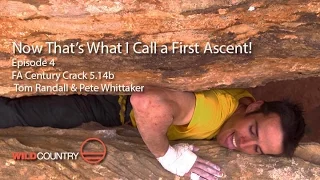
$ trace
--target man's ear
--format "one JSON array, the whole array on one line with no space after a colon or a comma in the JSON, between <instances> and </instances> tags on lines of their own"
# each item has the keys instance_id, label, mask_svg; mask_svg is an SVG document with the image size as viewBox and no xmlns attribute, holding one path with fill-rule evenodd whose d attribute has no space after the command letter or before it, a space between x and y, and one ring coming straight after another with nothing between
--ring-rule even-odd
<instances>
[{"instance_id":1,"label":"man's ear","mask_svg":"<svg viewBox=\"0 0 320 180\"><path fill-rule=\"evenodd\" d=\"M249 113L259 110L261 106L264 102L265 101L258 100L260 101L256 101L248 105L246 109L246 114Z\"/></svg>"}]
</instances>

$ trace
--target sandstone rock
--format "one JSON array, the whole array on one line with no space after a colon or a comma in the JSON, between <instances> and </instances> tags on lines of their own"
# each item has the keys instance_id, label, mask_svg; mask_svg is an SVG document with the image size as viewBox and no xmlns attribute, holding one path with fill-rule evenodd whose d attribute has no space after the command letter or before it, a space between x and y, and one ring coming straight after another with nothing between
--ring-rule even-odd
<instances>
[{"instance_id":1,"label":"sandstone rock","mask_svg":"<svg viewBox=\"0 0 320 180\"><path fill-rule=\"evenodd\" d=\"M40 58L54 59L57 64L53 67L29 68L18 69L23 73L28 71L37 72L58 72L71 71L75 73L98 71L111 71L116 74L115 80L93 80L80 82L89 85L98 85L102 83L145 85L153 85L167 87L179 90L196 91L212 88L233 87L255 87L273 81L300 79L310 77L320 77L320 36L319 32L320 2L309 0L268 1L240 0L224 1L194 0L172 1L161 0L127 1L94 1L90 0L78 1L54 1L2 0L0 4L0 96L13 97L52 94L71 94L76 92L55 93L51 92L16 92L13 84L33 85L38 82L44 85L65 84L80 84L78 80L12 80L12 71L19 71L11 65L14 58L21 59L36 60ZM11 128L0 131L0 158L2 163L0 173L2 179L165 179L180 179L162 169L143 143L136 130L128 128L107 129L99 126L87 125L81 128L65 130L48 128ZM210 141L191 141L200 148L199 155L215 162L223 168L228 179L319 179L319 144L301 144L296 153L297 158L290 159L265 156L251 156L227 150ZM179 54L156 54L138 55L133 53L112 55L108 54L97 55L87 54L60 55L46 53L26 55L12 53L12 42L21 42L27 45L43 45L49 41L56 41L61 45L67 45L71 43L102 42L108 44L141 42L146 45L156 41L160 45L167 45L170 49L173 41L189 44L199 43L202 49L207 41L214 45L252 43L252 52L244 55L204 54L185 55ZM13 161L11 152L24 151L78 151L81 144L87 137L99 137L104 141L108 149L108 156L100 165L91 165L80 159L73 161ZM313 118L312 123L316 124L318 118L312 114L318 113L319 104L313 103L309 116ZM318 102L316 96L307 96L306 104L313 100ZM317 134L311 140L320 140Z\"/></svg>"},{"instance_id":2,"label":"sandstone rock","mask_svg":"<svg viewBox=\"0 0 320 180\"><path fill-rule=\"evenodd\" d=\"M18 127L1 130L0 133L1 138L0 145L0 158L2 163L0 172L2 179L110 179L184 179L176 177L163 169L144 144L136 129L130 127L106 128L96 124L90 123L78 128L71 129L35 128L30 127L24 128ZM198 155L202 157L213 161L217 164L222 167L226 175L223 179L290 179L294 180L307 179L315 180L320 178L319 175L320 169L319 165L305 161L297 157L292 159L264 156L252 156L219 147L215 141L192 141L193 144L200 148ZM12 152L79 152L80 146L83 141L90 137L97 137L104 141L107 148L107 155L104 161L97 165L92 165L87 163L82 159L73 160L42 161L38 160L32 161L16 161L12 159ZM319 158L319 144L301 145L302 155L309 161L313 150L313 158ZM92 150L101 148L101 146L91 146ZM309 155L305 155L305 150L310 151Z\"/></svg>"},{"instance_id":3,"label":"sandstone rock","mask_svg":"<svg viewBox=\"0 0 320 180\"><path fill-rule=\"evenodd\" d=\"M319 143L303 143L296 149L295 154L295 155L307 161L320 165L320 154L319 156L320 148Z\"/></svg>"},{"instance_id":4,"label":"sandstone rock","mask_svg":"<svg viewBox=\"0 0 320 180\"><path fill-rule=\"evenodd\" d=\"M31 71L38 72L62 72L68 70L75 72L108 71L114 72L117 77L113 80L100 80L84 81L88 85L98 85L102 83L157 85L182 90L196 91L217 87L253 87L273 81L319 76L320 69L319 32L319 2L315 1L290 0L285 2L275 1L262 1L256 2L252 0L230 1L210 1L206 0L194 1L118 1L92 1L88 0L76 2L67 0L63 1L3 1L0 5L0 38L0 67L2 80L0 84L0 95L12 97L35 94L35 92L15 92L14 83L32 86L36 83L50 85L58 83L79 84L77 80L26 80L14 81L10 80L12 71L18 69L11 67L12 59L36 59L43 58L56 60L57 65L53 67L34 68L22 68L21 72ZM89 54L59 55L44 53L36 55L13 54L12 42L22 42L27 45L43 45L48 41L56 41L60 44L95 42L103 41L107 44L111 44L128 42L131 44L138 41L148 45L153 41L170 47L173 40L187 44L199 43L202 48L206 42L210 42L214 45L235 44L253 42L252 54L241 55L211 54L195 54L191 55L173 54L162 55L154 54L141 55L133 54L113 54L93 55ZM49 92L39 92L38 94L54 94ZM248 11L249 7L254 7L254 11ZM68 94L73 92L67 92L62 94Z\"/></svg>"}]
</instances>

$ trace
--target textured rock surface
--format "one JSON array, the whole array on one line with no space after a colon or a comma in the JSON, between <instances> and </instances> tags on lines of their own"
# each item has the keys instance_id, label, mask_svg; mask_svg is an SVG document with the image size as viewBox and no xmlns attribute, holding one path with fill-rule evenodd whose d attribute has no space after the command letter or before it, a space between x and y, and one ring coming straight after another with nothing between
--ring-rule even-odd
<instances>
[{"instance_id":1,"label":"textured rock surface","mask_svg":"<svg viewBox=\"0 0 320 180\"><path fill-rule=\"evenodd\" d=\"M93 1L89 0L81 1L28 1L20 0L14 1L2 0L0 4L0 75L3 79L0 83L0 95L11 96L32 95L32 92L15 93L11 76L11 62L13 58L24 59L36 59L42 57L56 60L58 66L36 69L24 68L21 72L32 71L59 72L70 70L74 72L88 71L104 71L109 70L116 73L116 79L111 81L96 80L84 82L88 85L111 82L115 84L139 84L158 85L177 89L194 91L217 87L252 87L272 81L287 79L294 79L313 76L319 76L320 68L320 46L319 22L320 2L309 0L268 1L238 0L226 1L222 0L212 1L205 0L193 1L168 1L164 0L154 1ZM237 44L251 41L253 45L253 53L249 55L205 55L201 54L191 55L170 54L166 55L112 55L108 54L100 55L51 55L47 54L37 55L12 55L12 42L22 42L29 45L43 45L45 41L57 41L61 44L69 44L73 42L103 41L109 44L127 41L131 43L141 41L148 45L153 40L160 44L169 44L175 41L180 41L186 44L198 43L202 46L206 42L219 45L226 44ZM27 85L33 85L37 82L47 86L58 82L43 80L31 81L23 80L18 82ZM57 83L80 83L73 80L61 81ZM248 10L250 6L255 7L253 11Z\"/></svg>"},{"instance_id":2,"label":"textured rock surface","mask_svg":"<svg viewBox=\"0 0 320 180\"><path fill-rule=\"evenodd\" d=\"M27 85L38 83L49 85L57 83L80 83L74 80L61 80L57 82L50 80L29 80L11 81L11 74L14 69L11 65L13 58L36 60L40 58L56 59L56 67L37 68L22 68L22 72L30 71L37 72L62 72L68 70L73 72L92 71L113 71L116 75L116 79L111 81L96 80L82 82L88 85L97 85L102 83L155 85L190 91L202 90L214 87L253 87L273 81L311 77L320 77L320 2L312 0L290 0L286 1L222 0L184 0L180 1L152 0L101 1L89 0L78 1L64 0L0 0L0 95L11 97L30 95L52 94L54 93L15 92L13 83L17 82ZM135 130L121 129L96 130L105 128L94 126L86 126L80 129L61 130L48 128L13 128L0 131L0 154L1 164L0 175L2 179L110 179L114 178L135 179L180 179L163 170L147 149ZM296 157L292 160L263 156L250 156L227 150L210 141L192 141L201 149L198 155L212 160L224 168L228 179L319 179L319 155L319 144L304 144L295 154L308 162ZM140 41L148 45L153 40L160 44L170 45L173 41L180 41L186 44L198 43L202 46L206 42L219 45L253 42L253 53L248 55L181 55L177 54L159 55L138 55L134 54L122 55L105 54L101 55L52 55L44 53L40 55L32 55L12 54L12 42L22 42L28 45L43 45L47 41L57 41L61 45L73 42L102 41L109 44ZM92 166L80 159L76 161L12 161L11 152L16 151L78 151L83 140L95 136L100 137L107 144L108 156L101 165ZM256 96L268 100L281 99L290 92L289 97L303 98L305 106L309 104L307 118L316 133L308 140L319 141L319 97L315 95L308 95L309 92L318 93L320 87L312 86L312 88L293 83L285 88L281 82L265 88L253 90ZM303 97L299 97L300 91L293 91L293 87L308 90ZM282 89L282 94L272 89ZM249 7L254 7L254 11L248 11ZM320 82L311 80L311 84Z\"/></svg>"},{"instance_id":3,"label":"textured rock surface","mask_svg":"<svg viewBox=\"0 0 320 180\"><path fill-rule=\"evenodd\" d=\"M2 179L108 179L179 179L179 178L163 170L151 153L148 150L136 130L129 127L125 128L106 129L96 124L87 124L79 128L66 130L47 128L16 128L1 130L0 151L1 167L0 174ZM215 162L223 168L226 175L225 179L290 179L294 180L307 179L314 180L319 179L320 166L303 160L296 157L290 160L285 158L280 158L265 156L251 156L221 148L214 141L196 141L192 143L200 148L198 155L211 160ZM90 137L99 137L104 141L108 150L108 154L105 160L99 165L91 165L80 159L73 161L14 161L10 152L62 152L66 151L71 152L78 152L81 144L85 139ZM320 144L308 144L303 146L302 152L304 158L310 160L309 158L316 159L315 163L320 163L319 154ZM99 146L93 147L94 149L102 148Z\"/></svg>"}]
</instances>

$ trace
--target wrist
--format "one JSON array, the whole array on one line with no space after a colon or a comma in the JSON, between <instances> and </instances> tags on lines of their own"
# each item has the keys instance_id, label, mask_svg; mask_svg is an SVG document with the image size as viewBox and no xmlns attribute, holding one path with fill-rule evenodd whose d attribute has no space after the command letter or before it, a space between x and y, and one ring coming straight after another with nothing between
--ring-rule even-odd
<instances>
[{"instance_id":1,"label":"wrist","mask_svg":"<svg viewBox=\"0 0 320 180\"><path fill-rule=\"evenodd\" d=\"M197 158L197 156L191 151L193 147L187 144L178 144L174 146L173 147L169 145L168 149L164 156L157 158L157 159L165 169L171 172L180 176L182 176L187 173L191 169Z\"/></svg>"},{"instance_id":2,"label":"wrist","mask_svg":"<svg viewBox=\"0 0 320 180\"><path fill-rule=\"evenodd\" d=\"M162 165L165 164L171 164L176 160L177 156L176 150L171 146L169 144L169 146L166 152L163 156L157 158L157 159Z\"/></svg>"}]
</instances>

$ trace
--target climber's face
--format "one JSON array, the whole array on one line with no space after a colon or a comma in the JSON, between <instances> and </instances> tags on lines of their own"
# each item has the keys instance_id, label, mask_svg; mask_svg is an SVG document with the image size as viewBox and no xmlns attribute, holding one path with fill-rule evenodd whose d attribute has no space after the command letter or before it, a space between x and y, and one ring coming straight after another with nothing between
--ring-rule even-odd
<instances>
[{"instance_id":1,"label":"climber's face","mask_svg":"<svg viewBox=\"0 0 320 180\"><path fill-rule=\"evenodd\" d=\"M257 113L249 114L257 110L258 110L263 103L262 101L258 101L249 105L246 109L244 107L243 112L235 113L222 127L217 137L218 143L223 146L230 149L234 149L240 151L250 154L281 154L283 151L282 143L283 139L283 134L281 126L280 119L279 115L272 113L265 115L261 113Z\"/></svg>"}]
</instances>

